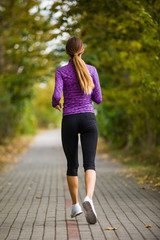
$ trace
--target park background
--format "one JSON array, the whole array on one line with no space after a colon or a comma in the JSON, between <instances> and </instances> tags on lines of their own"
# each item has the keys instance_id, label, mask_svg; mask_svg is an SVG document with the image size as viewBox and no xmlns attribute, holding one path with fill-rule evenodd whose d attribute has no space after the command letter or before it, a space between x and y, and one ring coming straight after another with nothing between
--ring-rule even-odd
<instances>
[{"instance_id":1,"label":"park background","mask_svg":"<svg viewBox=\"0 0 160 240\"><path fill-rule=\"evenodd\" d=\"M65 52L65 45L68 38L72 36L80 37L84 41L85 50L82 58L87 63L95 66L99 74L103 100L101 104L94 104L101 142L99 149L110 153L118 160L132 168L141 178L141 182L148 181L156 186L160 186L160 0L96 0L75 0L71 1L63 0L56 1L50 0L1 0L0 5L0 161L2 166L7 162L13 161L13 156L26 145L27 136L35 135L39 129L54 128L60 127L62 113L52 107L52 95L54 90L55 72L57 68L68 63L68 57ZM61 100L63 104L63 94Z\"/></svg>"}]
</instances>

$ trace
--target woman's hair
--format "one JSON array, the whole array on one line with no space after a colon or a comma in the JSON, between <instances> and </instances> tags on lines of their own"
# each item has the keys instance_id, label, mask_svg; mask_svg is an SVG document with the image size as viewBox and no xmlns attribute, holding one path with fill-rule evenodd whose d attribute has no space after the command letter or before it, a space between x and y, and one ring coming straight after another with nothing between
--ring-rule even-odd
<instances>
[{"instance_id":1,"label":"woman's hair","mask_svg":"<svg viewBox=\"0 0 160 240\"><path fill-rule=\"evenodd\" d=\"M77 37L72 37L67 41L66 46L66 53L70 55L72 57L73 61L77 74L77 75L81 88L84 92L84 93L91 94L92 91L94 87L94 84L89 72L88 67L87 69L85 62L80 58L82 57L78 56L84 52L84 48L83 43L81 39ZM75 53L79 55L74 55Z\"/></svg>"}]
</instances>

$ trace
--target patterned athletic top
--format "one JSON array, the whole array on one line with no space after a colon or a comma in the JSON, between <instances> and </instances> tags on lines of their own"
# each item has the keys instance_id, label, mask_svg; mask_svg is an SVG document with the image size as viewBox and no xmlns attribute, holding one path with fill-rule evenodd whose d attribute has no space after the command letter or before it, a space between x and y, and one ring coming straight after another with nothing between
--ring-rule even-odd
<instances>
[{"instance_id":1,"label":"patterned athletic top","mask_svg":"<svg viewBox=\"0 0 160 240\"><path fill-rule=\"evenodd\" d=\"M81 88L77 76L73 61L74 60L70 59L67 65L61 67L56 70L55 77L55 85L54 92L52 96L52 106L55 107L58 105L62 95L62 90L63 92L63 96L64 100L63 105L63 116L71 114L81 113L88 112L93 112L94 114L94 108L92 103L92 99L95 103L100 104L102 101L102 96L100 84L98 74L96 69L94 66L86 64L87 67L89 71L95 85L94 89L93 89L91 94L84 94L84 93Z\"/></svg>"}]
</instances>

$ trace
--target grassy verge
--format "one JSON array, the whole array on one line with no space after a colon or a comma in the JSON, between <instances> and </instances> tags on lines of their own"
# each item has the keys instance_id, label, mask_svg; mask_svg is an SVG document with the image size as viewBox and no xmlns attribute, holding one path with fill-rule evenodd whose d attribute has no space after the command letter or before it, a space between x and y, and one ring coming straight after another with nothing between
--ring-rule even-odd
<instances>
[{"instance_id":1,"label":"grassy verge","mask_svg":"<svg viewBox=\"0 0 160 240\"><path fill-rule=\"evenodd\" d=\"M26 151L30 142L33 140L34 135L23 135L18 137L12 138L6 138L0 145L0 171L1 171L7 168L7 169L13 165L11 164L18 162L22 160L22 159L16 156L18 154Z\"/></svg>"},{"instance_id":2,"label":"grassy verge","mask_svg":"<svg viewBox=\"0 0 160 240\"><path fill-rule=\"evenodd\" d=\"M124 149L119 150L115 149L108 144L103 138L99 137L98 142L97 150L99 154L103 154L105 153L109 155L113 160L118 162L124 165L130 170L130 174L126 173L125 173L127 177L132 177L136 178L136 179L143 189L148 188L152 188L152 190L156 191L160 191L160 164L158 163L152 163L152 159L144 158L145 154L142 153L141 155L139 154L132 153L130 150Z\"/></svg>"},{"instance_id":3,"label":"grassy verge","mask_svg":"<svg viewBox=\"0 0 160 240\"><path fill-rule=\"evenodd\" d=\"M22 160L21 158L17 156L20 152L21 153L25 152L28 148L29 144L31 143L34 138L35 134L25 134L20 136L12 138L6 138L0 145L0 171L7 171L11 168L13 167L14 163L18 162ZM38 128L36 132L36 134L38 134L44 131L48 130L48 128Z\"/></svg>"}]
</instances>

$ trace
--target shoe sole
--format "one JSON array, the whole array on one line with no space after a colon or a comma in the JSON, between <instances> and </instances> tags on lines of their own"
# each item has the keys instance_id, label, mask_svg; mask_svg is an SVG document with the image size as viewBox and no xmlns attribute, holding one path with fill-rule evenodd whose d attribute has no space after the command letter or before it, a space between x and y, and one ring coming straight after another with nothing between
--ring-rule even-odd
<instances>
[{"instance_id":1,"label":"shoe sole","mask_svg":"<svg viewBox=\"0 0 160 240\"><path fill-rule=\"evenodd\" d=\"M72 218L76 217L83 213L84 212L80 212L78 213L73 216L70 217Z\"/></svg>"},{"instance_id":2,"label":"shoe sole","mask_svg":"<svg viewBox=\"0 0 160 240\"><path fill-rule=\"evenodd\" d=\"M95 214L89 201L86 201L82 203L83 207L85 210L85 214L87 222L91 224L95 224L97 222L97 218Z\"/></svg>"}]
</instances>

